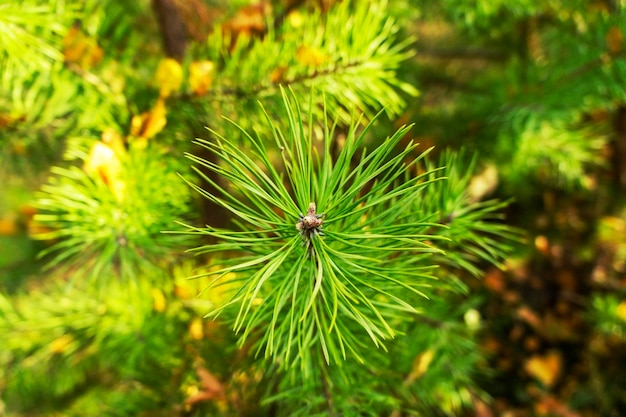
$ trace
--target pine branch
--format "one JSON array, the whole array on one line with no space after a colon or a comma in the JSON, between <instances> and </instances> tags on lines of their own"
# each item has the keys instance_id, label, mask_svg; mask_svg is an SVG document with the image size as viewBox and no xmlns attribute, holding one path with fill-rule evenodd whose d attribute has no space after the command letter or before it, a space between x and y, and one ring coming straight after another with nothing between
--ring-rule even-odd
<instances>
[{"instance_id":1,"label":"pine branch","mask_svg":"<svg viewBox=\"0 0 626 417\"><path fill-rule=\"evenodd\" d=\"M364 65L366 62L354 62L348 63L332 68L314 70L307 74L302 74L290 79L285 79L279 84L272 83L256 85L246 89L242 87L226 87L209 91L206 96L200 98L190 93L181 94L179 98L185 100L201 102L207 99L229 99L233 100L248 99L254 99L267 93L274 94L280 91L281 86L295 88L308 85L308 81L315 81L322 77L331 77L344 74L352 68L357 68Z\"/></svg>"},{"instance_id":2,"label":"pine branch","mask_svg":"<svg viewBox=\"0 0 626 417\"><path fill-rule=\"evenodd\" d=\"M413 87L397 78L395 72L401 63L411 55L409 48L411 39L396 43L394 38L397 28L393 21L384 14L371 13L370 8L385 8L385 2L370 5L360 2L353 4L346 2L335 5L323 16L319 13L311 13L304 18L301 24L282 25L279 31L270 30L262 39L251 39L241 35L237 37L237 42L232 46L228 33L216 28L210 37L206 46L197 50L195 55L198 59L209 60L217 66L212 78L212 88L204 94L182 93L175 97L181 100L218 105L220 113L224 113L224 103L238 103L262 99L271 107L269 100L273 99L272 106L280 106L279 86L289 86L299 93L306 94L312 86L325 95L329 111L340 115L344 123L349 123L354 108L371 116L370 112L382 107L389 113L400 113L404 101L399 91L412 95L418 93ZM321 110L322 100L321 93L310 105ZM245 127L255 124L254 119L247 117Z\"/></svg>"},{"instance_id":3,"label":"pine branch","mask_svg":"<svg viewBox=\"0 0 626 417\"><path fill-rule=\"evenodd\" d=\"M219 134L214 141L196 141L223 161L217 164L189 154L190 159L230 182L227 190L212 182L218 193L207 192L193 184L189 184L210 201L229 211L237 220L235 230L187 226L190 233L213 237L217 243L194 249L199 253L230 253L219 261L220 268L202 276L210 278L209 288L224 284L232 289L230 300L210 314L215 315L228 311L234 314L233 330L241 335L241 344L254 332L260 332L258 352L290 369L297 368L306 373L310 349L321 350L326 363L335 364L351 358L364 362L367 348L364 338L383 349L386 341L399 333L400 322L416 313L419 297L427 297L433 277L432 259L477 271L464 256L478 256L487 261L498 262L506 251L497 244L514 234L495 225L490 229L486 219L501 205L466 205L463 180L452 183L464 194L456 194L436 185L443 182L432 166L420 174L414 174L427 153L414 157L416 145L412 143L396 154L394 150L409 128L403 127L369 153L357 154L369 128L358 134L354 122L349 128L344 146L334 159L330 154L333 131L325 121L321 147L314 151L312 129L315 122L311 112L303 116L293 92L283 92L284 110L279 116L289 121L288 133L281 131L268 114L266 120L282 159L282 166L278 167L268 158L267 140L252 136L239 127L249 149L245 151ZM457 214L449 234L432 220L442 207L432 203L441 202ZM444 247L450 239L454 255L445 261L435 243ZM442 283L437 287L459 290L456 286Z\"/></svg>"},{"instance_id":4,"label":"pine branch","mask_svg":"<svg viewBox=\"0 0 626 417\"><path fill-rule=\"evenodd\" d=\"M222 137L215 142L198 142L220 157L224 164L216 165L190 155L191 159L233 182L230 190L214 196L194 186L196 190L240 219L246 229L236 233L211 227L190 229L195 233L216 237L219 243L197 249L204 253L238 250L250 256L223 260L221 269L212 273L215 284L233 272L242 278L242 286L218 312L231 305L239 307L233 329L243 332L243 341L252 329L270 319L262 344L267 357L284 357L285 364L307 355L302 349L311 343L305 334L298 335L294 329L303 325L327 336L314 343L324 350L327 362L336 362L351 352L358 357L360 353L354 343L357 337L350 323L359 323L377 346L394 334L390 322L394 308L409 311L413 308L399 297L398 291L407 290L420 294L420 276L427 277L427 269L416 265L419 256L409 257L395 265L373 256L373 251L383 251L390 256L437 252L423 241L437 237L408 232L424 230L429 224L417 222L405 223L409 227L400 234L391 227L394 222L407 222L407 215L397 213L396 207L415 198L417 191L429 184L420 176L414 177L390 194L388 187L423 156L403 168L401 161L416 148L413 144L394 157L391 152L407 130L402 129L361 161L355 169L349 165L365 134L356 135L356 126L352 126L345 146L335 164L331 165L330 148L332 133L327 131L324 137L324 157L313 155L312 135L305 133L299 109L292 94L284 95L286 116L290 124L290 134L285 134L273 127L272 119L267 115L267 122L274 132L274 139L282 151L283 162L292 193L286 187L279 173L267 158L265 144L244 132L253 151L245 152ZM301 226L298 234L296 221L303 207L313 207L314 201L324 213L314 226ZM365 196L358 195L363 186L382 177ZM277 318L285 313L292 318L280 325ZM376 223L362 222L368 214L380 220ZM372 301L372 295L379 294L387 301ZM266 300L259 306L254 305L258 296ZM311 288L299 296L297 288ZM315 217L315 208L308 215Z\"/></svg>"},{"instance_id":5,"label":"pine branch","mask_svg":"<svg viewBox=\"0 0 626 417\"><path fill-rule=\"evenodd\" d=\"M39 256L50 256L49 267L79 268L81 272L72 274L78 279L105 276L113 270L123 277L137 279L139 271L154 268L170 254L168 249L182 243L181 236L164 235L160 232L176 219L181 219L188 215L189 194L185 188L180 188L175 170L185 170L171 161L166 162L162 150L150 148L132 147L128 154L123 148L117 149L101 142L96 142L88 155L82 155L83 167L52 168L53 175L43 187L36 204L40 211L35 217L35 221L44 226L47 231L35 237L41 239L54 240L54 244L44 250Z\"/></svg>"}]
</instances>

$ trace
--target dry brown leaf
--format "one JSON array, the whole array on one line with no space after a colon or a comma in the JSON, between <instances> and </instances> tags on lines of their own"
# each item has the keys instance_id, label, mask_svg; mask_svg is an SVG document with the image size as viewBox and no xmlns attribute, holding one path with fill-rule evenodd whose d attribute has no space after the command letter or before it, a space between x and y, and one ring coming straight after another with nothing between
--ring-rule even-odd
<instances>
[{"instance_id":1,"label":"dry brown leaf","mask_svg":"<svg viewBox=\"0 0 626 417\"><path fill-rule=\"evenodd\" d=\"M535 412L540 416L565 417L580 417L580 414L573 411L565 404L555 397L550 395L543 395L535 405Z\"/></svg>"},{"instance_id":2,"label":"dry brown leaf","mask_svg":"<svg viewBox=\"0 0 626 417\"><path fill-rule=\"evenodd\" d=\"M486 403L476 395L472 395L472 400L474 407L474 417L494 417L494 414L487 403Z\"/></svg>"},{"instance_id":3,"label":"dry brown leaf","mask_svg":"<svg viewBox=\"0 0 626 417\"><path fill-rule=\"evenodd\" d=\"M523 306L518 308L516 312L516 316L520 319L528 324L536 330L541 329L542 325L542 322L539 316L532 310L529 307Z\"/></svg>"},{"instance_id":4,"label":"dry brown leaf","mask_svg":"<svg viewBox=\"0 0 626 417\"><path fill-rule=\"evenodd\" d=\"M500 293L504 291L506 287L505 278L504 273L500 270L493 268L486 273L483 281L486 288L496 293Z\"/></svg>"},{"instance_id":5,"label":"dry brown leaf","mask_svg":"<svg viewBox=\"0 0 626 417\"><path fill-rule=\"evenodd\" d=\"M498 353L502 348L502 343L495 337L491 336L486 338L482 341L481 347L482 345L482 351L486 352L489 355L494 355Z\"/></svg>"},{"instance_id":6,"label":"dry brown leaf","mask_svg":"<svg viewBox=\"0 0 626 417\"><path fill-rule=\"evenodd\" d=\"M214 400L220 400L225 398L224 385L209 371L203 367L197 367L196 372L199 378L202 389L195 392L185 400L185 405L191 405L200 402Z\"/></svg>"},{"instance_id":7,"label":"dry brown leaf","mask_svg":"<svg viewBox=\"0 0 626 417\"><path fill-rule=\"evenodd\" d=\"M614 26L607 32L606 39L607 47L610 54L614 55L619 53L622 49L624 41L624 37L622 32L619 27Z\"/></svg>"},{"instance_id":8,"label":"dry brown leaf","mask_svg":"<svg viewBox=\"0 0 626 417\"><path fill-rule=\"evenodd\" d=\"M265 33L266 29L266 18L271 12L271 6L269 3L262 2L255 4L246 6L238 10L235 16L222 25L222 30L224 34L229 36L231 40L230 48L232 49L236 44L238 36L244 36L248 37L259 36Z\"/></svg>"}]
</instances>

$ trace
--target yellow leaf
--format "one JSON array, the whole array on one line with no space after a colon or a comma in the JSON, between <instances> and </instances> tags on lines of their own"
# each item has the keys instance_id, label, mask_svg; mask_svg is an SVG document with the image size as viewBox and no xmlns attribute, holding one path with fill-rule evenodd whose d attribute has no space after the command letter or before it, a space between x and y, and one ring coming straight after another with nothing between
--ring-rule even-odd
<instances>
[{"instance_id":1,"label":"yellow leaf","mask_svg":"<svg viewBox=\"0 0 626 417\"><path fill-rule=\"evenodd\" d=\"M165 98L170 96L172 92L174 92L178 90L182 82L183 76L183 71L181 66L175 59L167 58L160 61L155 77L159 87L159 93L161 98Z\"/></svg>"},{"instance_id":2,"label":"yellow leaf","mask_svg":"<svg viewBox=\"0 0 626 417\"><path fill-rule=\"evenodd\" d=\"M134 116L131 121L131 135L140 138L148 139L154 136L164 128L167 122L166 116L167 112L163 98L159 98L153 109L149 112L145 112L140 115Z\"/></svg>"},{"instance_id":3,"label":"yellow leaf","mask_svg":"<svg viewBox=\"0 0 626 417\"><path fill-rule=\"evenodd\" d=\"M305 17L297 10L293 10L295 11L290 12L287 17L287 20L289 24L292 28L299 28L303 26L305 22Z\"/></svg>"},{"instance_id":4,"label":"yellow leaf","mask_svg":"<svg viewBox=\"0 0 626 417\"><path fill-rule=\"evenodd\" d=\"M213 62L208 60L201 61L196 61L191 63L189 69L189 83L192 91L196 94L201 96L211 89L213 78L214 68L215 66Z\"/></svg>"},{"instance_id":5,"label":"yellow leaf","mask_svg":"<svg viewBox=\"0 0 626 417\"><path fill-rule=\"evenodd\" d=\"M203 322L201 318L197 317L195 317L190 323L189 328L189 332L192 339L197 340L201 340L204 336Z\"/></svg>"},{"instance_id":6,"label":"yellow leaf","mask_svg":"<svg viewBox=\"0 0 626 417\"><path fill-rule=\"evenodd\" d=\"M529 358L524 364L525 371L539 381L548 388L554 384L560 375L562 367L562 359L560 353L557 351L550 351L545 356L535 355Z\"/></svg>"},{"instance_id":7,"label":"yellow leaf","mask_svg":"<svg viewBox=\"0 0 626 417\"><path fill-rule=\"evenodd\" d=\"M70 335L64 334L51 342L49 346L51 353L61 353L65 352L75 339Z\"/></svg>"},{"instance_id":8,"label":"yellow leaf","mask_svg":"<svg viewBox=\"0 0 626 417\"><path fill-rule=\"evenodd\" d=\"M123 199L125 186L120 177L121 171L121 164L117 154L112 147L100 141L94 144L83 166L84 171L93 176L99 177L109 188L120 202Z\"/></svg>"},{"instance_id":9,"label":"yellow leaf","mask_svg":"<svg viewBox=\"0 0 626 417\"><path fill-rule=\"evenodd\" d=\"M327 62L327 57L320 51L318 49L305 46L298 47L296 54L296 58L299 63L305 66L317 67Z\"/></svg>"},{"instance_id":10,"label":"yellow leaf","mask_svg":"<svg viewBox=\"0 0 626 417\"><path fill-rule=\"evenodd\" d=\"M157 288L153 288L151 292L152 292L153 302L153 309L158 312L162 312L165 311L167 303L165 296L161 290Z\"/></svg>"},{"instance_id":11,"label":"yellow leaf","mask_svg":"<svg viewBox=\"0 0 626 417\"><path fill-rule=\"evenodd\" d=\"M620 302L620 303L617 307L615 312L617 316L618 317L622 320L626 321L626 300L624 300Z\"/></svg>"},{"instance_id":12,"label":"yellow leaf","mask_svg":"<svg viewBox=\"0 0 626 417\"><path fill-rule=\"evenodd\" d=\"M419 378L423 376L427 371L435 355L435 350L429 349L420 354L414 359L412 368L404 383L407 385Z\"/></svg>"}]
</instances>

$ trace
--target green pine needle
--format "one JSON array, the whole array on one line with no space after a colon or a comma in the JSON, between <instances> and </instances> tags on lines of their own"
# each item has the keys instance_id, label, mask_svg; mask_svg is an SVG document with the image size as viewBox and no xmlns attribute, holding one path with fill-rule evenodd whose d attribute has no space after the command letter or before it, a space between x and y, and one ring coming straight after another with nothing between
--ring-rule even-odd
<instances>
[{"instance_id":1,"label":"green pine needle","mask_svg":"<svg viewBox=\"0 0 626 417\"><path fill-rule=\"evenodd\" d=\"M211 236L217 243L196 248L196 253L230 253L218 262L220 267L205 275L211 278L210 287L234 281L232 299L211 313L215 315L226 309L234 309L234 330L242 335L241 344L254 333L258 340L259 351L288 367L299 362L306 363L311 347L320 346L327 362L337 363L351 356L363 361L363 351L371 347L362 341L369 339L374 346L384 348L384 341L398 335L401 318L417 312L411 302L426 296L433 281L431 255L440 252L432 243L442 238L432 233L438 226L428 219L433 215L415 212L411 209L431 184L441 179L435 175L436 169L414 175L428 151L415 157L417 145L412 142L397 151L410 127L403 127L370 152L361 152L367 129L359 132L357 121L350 126L343 147L335 157L331 151L334 129L326 127L320 148L312 133L313 117L303 120L294 93L283 91L284 115L288 122L288 131L280 131L266 111L266 119L274 138L255 137L239 127L245 139L244 147L215 133L215 141L199 140L195 142L214 154L218 164L193 155L187 155L193 162L229 181L224 187L197 168L198 173L218 191L210 193L190 183L202 195L231 213L240 230L187 226L189 233ZM275 166L267 156L267 144L273 142L281 152L282 166Z\"/></svg>"}]
</instances>

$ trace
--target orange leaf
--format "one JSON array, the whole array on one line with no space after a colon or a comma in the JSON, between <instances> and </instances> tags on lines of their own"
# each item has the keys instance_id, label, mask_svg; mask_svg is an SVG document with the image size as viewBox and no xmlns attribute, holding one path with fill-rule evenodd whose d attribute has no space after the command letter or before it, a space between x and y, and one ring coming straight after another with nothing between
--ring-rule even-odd
<instances>
[{"instance_id":1,"label":"orange leaf","mask_svg":"<svg viewBox=\"0 0 626 417\"><path fill-rule=\"evenodd\" d=\"M148 139L154 136L164 128L167 122L166 116L167 112L163 98L159 98L153 109L149 112L145 112L140 115L134 116L131 121L131 135L141 138Z\"/></svg>"},{"instance_id":2,"label":"orange leaf","mask_svg":"<svg viewBox=\"0 0 626 417\"><path fill-rule=\"evenodd\" d=\"M182 67L176 60L169 58L160 61L155 77L158 84L160 97L165 98L170 96L172 92L177 91L182 81L183 75Z\"/></svg>"},{"instance_id":3,"label":"orange leaf","mask_svg":"<svg viewBox=\"0 0 626 417\"><path fill-rule=\"evenodd\" d=\"M191 63L189 69L189 83L191 88L194 93L200 96L204 95L211 88L213 80L213 75L215 66L213 62L209 60L204 60L202 61L196 61Z\"/></svg>"},{"instance_id":4,"label":"orange leaf","mask_svg":"<svg viewBox=\"0 0 626 417\"><path fill-rule=\"evenodd\" d=\"M96 40L90 37L83 32L79 26L74 25L68 32L63 41L63 50L65 61L69 63L75 64L84 69L89 69L98 63L103 58L103 51L98 45Z\"/></svg>"},{"instance_id":5,"label":"orange leaf","mask_svg":"<svg viewBox=\"0 0 626 417\"><path fill-rule=\"evenodd\" d=\"M503 292L506 288L505 277L501 270L494 268L486 272L484 279L484 283L485 287L494 292L499 293Z\"/></svg>"},{"instance_id":6,"label":"orange leaf","mask_svg":"<svg viewBox=\"0 0 626 417\"><path fill-rule=\"evenodd\" d=\"M16 235L18 233L18 229L16 221L16 219L8 217L4 218L0 218L0 236Z\"/></svg>"},{"instance_id":7,"label":"orange leaf","mask_svg":"<svg viewBox=\"0 0 626 417\"><path fill-rule=\"evenodd\" d=\"M610 54L614 55L619 53L622 49L624 38L623 34L619 27L613 26L608 32L606 36L607 47Z\"/></svg>"},{"instance_id":8,"label":"orange leaf","mask_svg":"<svg viewBox=\"0 0 626 417\"><path fill-rule=\"evenodd\" d=\"M562 358L559 352L555 351L551 351L544 356L534 355L524 362L524 367L525 371L539 381L548 388L554 384L560 375L562 368Z\"/></svg>"},{"instance_id":9,"label":"orange leaf","mask_svg":"<svg viewBox=\"0 0 626 417\"><path fill-rule=\"evenodd\" d=\"M255 34L260 34L264 32L266 27L265 17L269 12L270 5L262 2L244 7L238 10L234 17L224 24L222 29L226 32L230 32L235 39L238 35L244 34L249 36Z\"/></svg>"},{"instance_id":10,"label":"orange leaf","mask_svg":"<svg viewBox=\"0 0 626 417\"><path fill-rule=\"evenodd\" d=\"M276 84L282 82L284 78L285 73L286 73L288 68L285 66L277 66L272 72L270 76L270 79L273 84Z\"/></svg>"},{"instance_id":11,"label":"orange leaf","mask_svg":"<svg viewBox=\"0 0 626 417\"><path fill-rule=\"evenodd\" d=\"M179 285L175 285L174 288L174 292L176 296L182 299L188 299L192 296L191 292L187 286Z\"/></svg>"}]
</instances>

